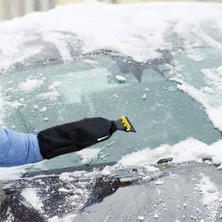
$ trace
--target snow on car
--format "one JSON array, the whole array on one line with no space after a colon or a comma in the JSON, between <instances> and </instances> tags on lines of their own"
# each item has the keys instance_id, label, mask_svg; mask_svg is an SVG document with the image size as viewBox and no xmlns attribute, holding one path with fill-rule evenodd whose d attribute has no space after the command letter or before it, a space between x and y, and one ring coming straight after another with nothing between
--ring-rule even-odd
<instances>
[{"instance_id":1,"label":"snow on car","mask_svg":"<svg viewBox=\"0 0 222 222\"><path fill-rule=\"evenodd\" d=\"M221 141L222 121L221 117L222 75L222 26L221 3L148 3L120 5L87 2L60 6L46 12L31 13L23 17L0 23L0 112L0 125L24 132L36 132L57 124L78 120L85 117L101 116L110 119L116 119L123 114L129 116L138 133L131 135L114 135L111 140L101 143L83 151L63 156L37 164L1 169L0 182L2 190L0 194L0 214L4 221L29 221L73 221L179 221L183 220L218 221L221 217L221 172L222 156Z\"/></svg>"}]
</instances>

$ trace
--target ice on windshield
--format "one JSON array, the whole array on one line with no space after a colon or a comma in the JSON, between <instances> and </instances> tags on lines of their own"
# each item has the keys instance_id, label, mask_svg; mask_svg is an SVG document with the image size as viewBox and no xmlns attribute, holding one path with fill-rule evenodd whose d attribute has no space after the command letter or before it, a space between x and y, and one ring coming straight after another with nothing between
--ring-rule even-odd
<instances>
[{"instance_id":1,"label":"ice on windshield","mask_svg":"<svg viewBox=\"0 0 222 222\"><path fill-rule=\"evenodd\" d=\"M205 108L210 120L212 121L215 127L222 131L222 119L220 116L222 109L222 102L220 98L222 97L222 70L221 72L222 59L220 49L214 49L216 50L209 49L205 50L201 49L199 51L205 56L202 60L197 62L185 55L180 56L186 52L178 52L176 58L177 56L177 66L180 70L174 73L172 80L179 82L178 88L192 97L198 102L202 104Z\"/></svg>"},{"instance_id":2,"label":"ice on windshield","mask_svg":"<svg viewBox=\"0 0 222 222\"><path fill-rule=\"evenodd\" d=\"M24 132L38 130L48 127L56 119L60 123L87 116L98 114L108 117L118 117L115 110L121 113L128 113L134 120L138 120L137 107L133 106L128 110L121 104L137 104L141 109L140 117L146 124L143 138L132 138L125 136L127 140L132 141L130 149L120 154L122 155L147 147L148 142L152 150L168 140L170 148L180 140L186 141L183 135L190 135L196 128L200 129L206 118L201 112L203 108L216 129L222 130L222 122L221 118L222 104L221 100L222 94L221 84L222 80L221 68L222 64L221 47L221 32L222 26L221 4L207 4L193 3L192 6L182 3L171 5L164 3L158 3L131 5L114 5L98 3L82 3L80 4L61 6L47 12L32 13L23 17L0 23L0 68L4 81L11 75L15 75L19 85L8 80L7 85L2 84L0 100L0 125L5 126L4 114L10 107L14 108L15 115L28 124L21 128ZM207 146L220 138L220 134L210 125L200 130L194 137L202 141ZM125 141L121 137L116 137L109 143L103 146L97 146L101 152L92 154L107 160L109 154L103 153L104 147L109 147L110 152L115 152L115 146L124 147ZM101 51L114 52L113 58L105 62L111 67L100 66L98 61L87 56ZM69 66L69 62L74 62L81 65L81 58L88 68L84 70ZM59 107L59 112L68 115L46 115L54 110L56 102ZM24 68L32 63L41 68L36 72ZM6 125L17 129L18 121L13 121L13 116ZM64 64L64 66L55 66L53 70L47 67L47 62ZM203 106L193 105L189 97L183 96L183 91ZM38 94L35 98L37 102L30 109L29 104L33 103L32 96L34 92ZM62 105L61 100L71 107L66 110ZM84 162L86 158L80 152L79 157ZM63 87L62 82L66 86L72 83L73 87ZM191 126L186 123L186 117L190 120ZM76 104L81 102L82 107L77 108ZM42 120L35 124L34 118ZM115 154L114 159L120 158L119 154ZM63 77L56 74L60 72L64 73ZM206 131L210 137L205 139ZM14 71L19 71L22 75L18 75ZM49 105L44 104L45 101L50 101ZM28 114L25 120L23 113ZM136 147L139 142L142 147ZM137 82L142 83L138 88ZM167 128L161 127L160 122ZM69 82L73 74L73 81ZM105 106L101 111L101 104ZM173 127L180 125L180 129ZM185 109L191 112L184 113ZM28 75L34 73L35 77ZM134 92L129 96L129 91ZM23 93L21 98L18 93ZM76 83L74 78L79 79ZM167 107L163 111L162 107ZM176 112L172 111L178 108ZM157 137L161 134L161 138Z\"/></svg>"},{"instance_id":3,"label":"ice on windshield","mask_svg":"<svg viewBox=\"0 0 222 222\"><path fill-rule=\"evenodd\" d=\"M186 92L199 102L205 107L210 119L218 129L222 129L221 117L218 116L221 111L221 92L219 88L214 89L215 85L219 83L214 79L210 79L211 84L207 83L208 78L205 73L211 71L212 75L220 77L217 70L221 65L221 55L218 54L218 62L212 66L212 62L208 67L205 60L207 54L201 50L202 46L221 50L222 46L220 41L221 31L221 5L217 4L202 4L194 3L190 6L182 3L171 5L160 3L133 5L114 5L98 3L82 3L80 4L61 6L47 12L38 12L29 14L21 18L16 18L11 21L1 22L0 40L1 44L0 65L0 70L5 71L13 67L13 65L20 63L25 63L27 59L39 54L42 54L44 61L44 50L45 44L50 44L55 46L58 54L64 62L68 62L72 60L73 54L70 50L70 46L67 42L71 35L77 36L72 38L72 44L76 46L84 54L99 50L111 50L131 57L136 61L141 62L145 62L150 59L161 58L161 53L157 50L162 49L171 50L176 47L179 55L181 48L189 60L197 66L205 64L204 68L201 71L207 81L198 88L194 85L196 81L196 75L192 71L189 80L183 77L190 73L179 73L184 82L180 89ZM212 52L213 60L217 56L216 52ZM215 91L216 99L209 91ZM83 43L80 48L79 41Z\"/></svg>"}]
</instances>

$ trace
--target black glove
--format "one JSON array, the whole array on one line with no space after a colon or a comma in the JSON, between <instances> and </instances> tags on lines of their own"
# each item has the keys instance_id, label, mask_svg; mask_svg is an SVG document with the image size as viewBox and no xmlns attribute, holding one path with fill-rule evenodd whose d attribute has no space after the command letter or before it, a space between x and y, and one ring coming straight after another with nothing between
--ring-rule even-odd
<instances>
[{"instance_id":1,"label":"black glove","mask_svg":"<svg viewBox=\"0 0 222 222\"><path fill-rule=\"evenodd\" d=\"M38 133L38 140L41 154L43 158L48 159L64 154L77 151L103 141L109 139L116 130L123 130L127 132L135 132L135 130L126 117L122 116L120 120L115 121L111 121L103 118L98 117L94 118L86 118L79 121L65 124L53 127L42 131Z\"/></svg>"}]
</instances>

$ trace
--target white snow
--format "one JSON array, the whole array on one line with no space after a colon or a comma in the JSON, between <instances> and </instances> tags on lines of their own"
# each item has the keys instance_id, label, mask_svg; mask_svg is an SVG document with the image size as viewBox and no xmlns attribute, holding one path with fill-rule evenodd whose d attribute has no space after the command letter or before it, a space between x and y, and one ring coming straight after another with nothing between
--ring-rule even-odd
<instances>
[{"instance_id":1,"label":"white snow","mask_svg":"<svg viewBox=\"0 0 222 222\"><path fill-rule=\"evenodd\" d=\"M155 183L155 185L163 185L164 183L165 182L161 180L157 180Z\"/></svg>"},{"instance_id":2,"label":"white snow","mask_svg":"<svg viewBox=\"0 0 222 222\"><path fill-rule=\"evenodd\" d=\"M215 127L222 131L222 120L221 116L222 110L222 99L221 101L222 93L222 83L221 66L218 67L213 69L202 69L203 76L203 80L206 82L201 87L195 85L200 83L195 83L195 81L190 81L188 82L182 78L176 78L176 81L180 82L180 84L178 84L178 89L189 94L189 95L204 106L208 115L210 120L211 120Z\"/></svg>"},{"instance_id":3,"label":"white snow","mask_svg":"<svg viewBox=\"0 0 222 222\"><path fill-rule=\"evenodd\" d=\"M107 166L103 168L102 173L103 176L107 176L111 174L112 168L113 167Z\"/></svg>"},{"instance_id":4,"label":"white snow","mask_svg":"<svg viewBox=\"0 0 222 222\"><path fill-rule=\"evenodd\" d=\"M115 77L117 82L121 83L125 83L126 82L126 78L120 75L116 75L116 77Z\"/></svg>"},{"instance_id":5,"label":"white snow","mask_svg":"<svg viewBox=\"0 0 222 222\"><path fill-rule=\"evenodd\" d=\"M60 93L55 90L53 91L42 93L41 92L38 96L39 99L50 100L50 101L54 101L58 100L59 96L60 98Z\"/></svg>"},{"instance_id":6,"label":"white snow","mask_svg":"<svg viewBox=\"0 0 222 222\"><path fill-rule=\"evenodd\" d=\"M172 157L175 163L182 163L188 161L196 161L201 162L203 158L212 158L213 163L218 164L222 164L222 150L221 148L222 144L222 140L210 145L208 145L196 139L192 138L187 139L179 143L172 146L166 144L156 148L152 149L146 148L142 150L128 154L121 159L118 163L125 167L132 166L139 166L150 167L150 165L155 164L159 160L165 158Z\"/></svg>"},{"instance_id":7,"label":"white snow","mask_svg":"<svg viewBox=\"0 0 222 222\"><path fill-rule=\"evenodd\" d=\"M70 173L64 172L66 173L62 173L60 176L60 180L65 181L69 181L67 182L74 180L72 179L74 178L70 177Z\"/></svg>"},{"instance_id":8,"label":"white snow","mask_svg":"<svg viewBox=\"0 0 222 222\"><path fill-rule=\"evenodd\" d=\"M26 81L20 83L18 86L19 89L27 93L31 92L32 91L37 89L44 83L42 79L38 80L40 79L31 79L27 78Z\"/></svg>"},{"instance_id":9,"label":"white snow","mask_svg":"<svg viewBox=\"0 0 222 222\"><path fill-rule=\"evenodd\" d=\"M97 2L87 2L78 4L68 4L64 6L60 6L47 12L39 12L31 13L21 18L17 18L10 21L0 23L0 40L4 57L0 62L1 69L7 68L12 64L37 53L37 50L41 51L41 48L35 50L31 47L21 54L22 46L25 42L32 40L23 35L24 31L34 30L38 36L41 35L42 40L54 44L60 53L64 61L69 61L71 56L65 41L66 36L57 32L59 31L68 32L76 34L84 43L83 53L101 49L105 49L117 51L132 57L136 60L141 62L145 61L149 58L155 58L160 56L155 49L159 48L163 48L168 44L164 38L164 34L170 26L170 22L178 19L180 21L175 29L180 35L185 35L189 44L192 37L186 35L190 23L198 26L201 19L208 18L215 18L216 23L214 27L221 26L219 18L221 18L221 6L218 4L202 4L194 3L190 6L185 3L174 4L164 3L135 4L123 5L105 4ZM205 40L213 42L210 38Z\"/></svg>"},{"instance_id":10,"label":"white snow","mask_svg":"<svg viewBox=\"0 0 222 222\"><path fill-rule=\"evenodd\" d=\"M52 43L54 44L62 57L62 58L64 62L68 62L72 60L71 54L70 53L69 48L64 38L64 35L59 33L45 33L47 34L43 35L42 39L47 42Z\"/></svg>"},{"instance_id":11,"label":"white snow","mask_svg":"<svg viewBox=\"0 0 222 222\"><path fill-rule=\"evenodd\" d=\"M140 221L144 221L144 216L138 216L138 220Z\"/></svg>"},{"instance_id":12,"label":"white snow","mask_svg":"<svg viewBox=\"0 0 222 222\"><path fill-rule=\"evenodd\" d=\"M148 59L157 58L161 56L156 49L171 49L173 42L164 36L167 34L172 27L176 35L181 36L186 44L185 49L187 57L197 62L203 61L206 56L198 49L203 45L208 45L216 49L222 49L222 44L205 33L201 28L203 21L209 18L214 22L213 27L220 30L222 26L221 4L213 3L208 4L198 3L147 3L122 5L108 4L97 2L87 2L76 4L68 4L64 6L59 6L52 10L45 12L39 12L31 13L23 17L0 23L0 43L1 47L0 64L0 70L6 71L15 64L42 52L43 46L37 47L29 43L34 40L41 41L55 45L64 62L69 62L72 58L69 47L66 43L67 35L62 33L69 33L74 35L73 44L77 44L78 39L82 42L82 54L101 49L112 50L133 58L134 60L145 63ZM216 128L222 130L222 119L220 115L222 111L222 89L221 85L222 81L222 64L212 70L212 67L201 70L206 79L206 84L199 88L191 83L184 80L180 75L180 70L175 80L183 84L177 87L187 93L199 102L204 106L209 117ZM21 87L28 92L36 88L40 83L28 82ZM40 96L55 101L59 97L58 92L54 91ZM171 26L177 19L178 21L175 26ZM24 45L26 45L26 49L24 51ZM33 34L27 36L27 33Z\"/></svg>"},{"instance_id":13,"label":"white snow","mask_svg":"<svg viewBox=\"0 0 222 222\"><path fill-rule=\"evenodd\" d=\"M0 178L2 180L19 179L26 171L24 166L20 167L9 167L11 168L5 167L1 167L1 171Z\"/></svg>"},{"instance_id":14,"label":"white snow","mask_svg":"<svg viewBox=\"0 0 222 222\"><path fill-rule=\"evenodd\" d=\"M58 31L71 33L83 42L82 54L101 49L113 50L141 62L145 62L150 59L162 56L155 49L172 49L172 42L163 37L173 26L174 20L180 19L172 31L185 39L187 57L197 62L203 61L206 55L197 50L199 46L206 44L218 49L222 48L221 43L214 40L205 34L200 28L203 20L210 18L214 23L214 27L222 29L222 4L180 3L173 4L163 3L158 3L123 5L116 5L89 2L85 3L61 6L47 12L41 12L32 13L23 17L0 23L0 71L7 71L14 65L42 52L43 48L27 44L34 40L44 41L55 46L64 62L70 62L72 56L65 41L67 37ZM170 157L177 163L194 160L199 162L203 158L212 158L213 163L222 164L222 140L210 145L204 143L193 138L189 138L174 145L163 144L155 149L147 148L124 156L119 162L120 166L145 166L148 170L155 169L150 166L160 159ZM203 105L210 119L216 128L222 130L222 64L214 67L206 67L200 71L205 82L200 86L184 78L181 72L182 66L179 62L176 67L171 67L174 79L179 83L178 88L188 94ZM220 190L208 177L202 176L200 183L196 185L202 196L202 201L209 213L209 219L214 219L219 206ZM10 168L1 168L0 179L18 179L25 171L25 167L14 167ZM22 191L23 197L36 209L41 210L42 206L36 190L29 188ZM28 93L39 88L45 82L44 77L40 79L28 79L19 85L19 89ZM98 157L100 150L90 148L77 153L84 164ZM60 95L56 89L60 86L60 82L56 82L49 87L50 92L38 94L40 98L56 101ZM79 177L86 172L76 172L74 173L64 173L60 175L60 179L67 182L75 180L75 176ZM4 110L4 99L0 93L0 125L3 126ZM69 215L61 220L56 216L50 219L51 222L62 221L73 221L76 215ZM116 80L126 82L126 77L116 75ZM111 169L105 168L101 175L110 175ZM155 181L155 185L164 185L164 180ZM192 33L198 32L198 35L190 35L191 27L194 29ZM46 111L46 107L38 107L42 113ZM13 103L14 107L19 106L21 103ZM34 31L34 35L30 36L26 34ZM158 219L159 215L154 213L154 218ZM139 216L139 220L145 219L143 216ZM145 93L141 98L146 99ZM192 48L193 43L197 49ZM26 43L27 49L23 50ZM199 36L203 37L200 42ZM149 91L148 87L145 91ZM222 169L222 165L218 168Z\"/></svg>"},{"instance_id":15,"label":"white snow","mask_svg":"<svg viewBox=\"0 0 222 222\"><path fill-rule=\"evenodd\" d=\"M196 184L196 187L202 196L202 202L206 209L207 221L215 221L217 213L218 213L218 209L220 206L220 201L221 193L219 189L209 177L203 175L199 175L202 177L200 181L200 183Z\"/></svg>"},{"instance_id":16,"label":"white snow","mask_svg":"<svg viewBox=\"0 0 222 222\"><path fill-rule=\"evenodd\" d=\"M48 222L71 222L75 221L76 214L69 214L65 216L62 218L57 217L59 216L55 216L53 217L48 219Z\"/></svg>"},{"instance_id":17,"label":"white snow","mask_svg":"<svg viewBox=\"0 0 222 222\"><path fill-rule=\"evenodd\" d=\"M97 175L97 173L99 172L95 171L89 173L85 171L74 171L76 172L68 173L70 172L65 172L61 174L59 178L60 180L69 182L70 181L76 180L76 178L78 179L84 177L82 176L86 177L90 177L90 178Z\"/></svg>"},{"instance_id":18,"label":"white snow","mask_svg":"<svg viewBox=\"0 0 222 222\"><path fill-rule=\"evenodd\" d=\"M33 188L25 188L21 193L21 194L25 199L32 207L38 211L42 212L43 203L42 203L40 198L37 193L37 190Z\"/></svg>"},{"instance_id":19,"label":"white snow","mask_svg":"<svg viewBox=\"0 0 222 222\"><path fill-rule=\"evenodd\" d=\"M97 158L99 153L101 150L102 149L88 148L77 152L78 156L79 155L82 162L82 163L86 164L84 163L88 163Z\"/></svg>"},{"instance_id":20,"label":"white snow","mask_svg":"<svg viewBox=\"0 0 222 222\"><path fill-rule=\"evenodd\" d=\"M45 107L43 107L38 111L43 112L47 111L47 108Z\"/></svg>"}]
</instances>

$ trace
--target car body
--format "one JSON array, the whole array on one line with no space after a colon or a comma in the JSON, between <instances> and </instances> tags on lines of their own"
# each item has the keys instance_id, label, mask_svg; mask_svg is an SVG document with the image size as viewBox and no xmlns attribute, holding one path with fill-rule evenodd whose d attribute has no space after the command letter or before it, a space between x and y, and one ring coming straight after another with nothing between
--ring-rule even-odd
<instances>
[{"instance_id":1,"label":"car body","mask_svg":"<svg viewBox=\"0 0 222 222\"><path fill-rule=\"evenodd\" d=\"M2 125L24 132L37 132L51 126L81 119L86 117L101 116L112 120L117 119L123 114L127 115L137 130L136 134L115 134L112 139L79 152L63 156L38 164L20 167L27 172L17 179L8 178L1 181L4 193L1 208L1 216L6 220L12 218L16 221L32 220L41 221L130 221L143 220L147 221L158 220L173 221L185 219L193 219L215 221L220 217L220 171L215 168L221 163L221 136L222 124L219 116L222 106L220 98L222 94L221 85L222 68L220 4L182 3L155 3L132 5L112 5L93 3L61 6L44 13L36 13L0 24L1 29L0 36L5 44L0 51L2 114L1 119ZM34 206L30 196L35 200Z\"/></svg>"}]
</instances>

